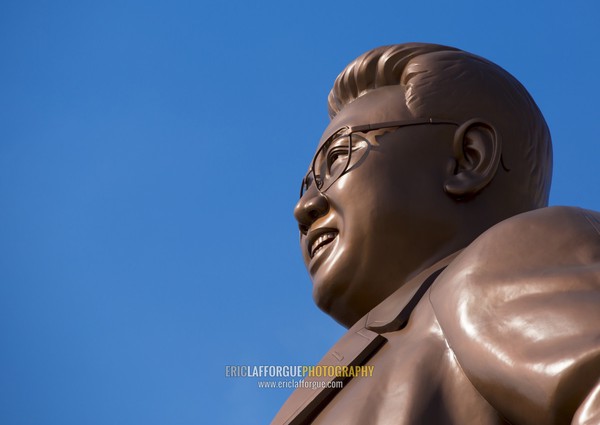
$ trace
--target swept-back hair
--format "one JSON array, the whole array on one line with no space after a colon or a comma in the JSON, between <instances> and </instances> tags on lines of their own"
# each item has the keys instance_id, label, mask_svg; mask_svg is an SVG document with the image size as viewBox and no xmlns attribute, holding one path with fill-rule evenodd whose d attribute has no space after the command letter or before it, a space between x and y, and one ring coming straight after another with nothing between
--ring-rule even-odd
<instances>
[{"instance_id":1,"label":"swept-back hair","mask_svg":"<svg viewBox=\"0 0 600 425\"><path fill-rule=\"evenodd\" d=\"M483 58L455 48L440 45L420 43L407 43L376 48L363 54L349 64L336 79L328 98L329 115L332 119L344 106L371 91L388 86L399 86L403 88L405 102L414 117L425 118L432 116L460 121L472 118L483 118L494 124L502 134L504 145L503 159L509 167L526 166L529 181L523 181L523 187L533 203L533 207L547 206L552 174L552 153L550 132L542 114L526 89L509 73L495 64Z\"/></svg>"}]
</instances>

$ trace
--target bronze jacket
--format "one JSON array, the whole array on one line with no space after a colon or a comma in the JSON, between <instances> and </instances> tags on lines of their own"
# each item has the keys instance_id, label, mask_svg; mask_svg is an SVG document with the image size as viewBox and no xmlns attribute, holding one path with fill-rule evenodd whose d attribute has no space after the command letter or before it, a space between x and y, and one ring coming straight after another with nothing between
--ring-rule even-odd
<instances>
[{"instance_id":1,"label":"bronze jacket","mask_svg":"<svg viewBox=\"0 0 600 425\"><path fill-rule=\"evenodd\" d=\"M515 425L568 424L600 424L600 213L569 207L550 207L521 214L492 227L462 251L444 259L409 281L355 324L321 360L320 365L369 365L374 367L373 377L338 378L308 377L304 380L344 380L342 390L297 388L279 412L271 424L459 424L464 425L511 424Z\"/></svg>"}]
</instances>

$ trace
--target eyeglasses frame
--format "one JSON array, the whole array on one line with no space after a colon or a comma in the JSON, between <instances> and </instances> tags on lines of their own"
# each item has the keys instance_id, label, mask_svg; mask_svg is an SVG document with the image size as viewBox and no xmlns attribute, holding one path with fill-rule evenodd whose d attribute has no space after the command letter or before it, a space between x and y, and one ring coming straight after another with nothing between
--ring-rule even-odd
<instances>
[{"instance_id":1,"label":"eyeglasses frame","mask_svg":"<svg viewBox=\"0 0 600 425\"><path fill-rule=\"evenodd\" d=\"M459 126L460 124L454 121L429 117L428 119L419 119L391 121L354 126L342 126L328 137L315 154L311 162L311 166L301 182L300 195L301 199L310 187L307 183L309 175L312 174L312 181L320 194L324 194L339 178L345 174L351 161L352 145L352 134L360 132L364 133L386 128L399 127L397 128L419 125L424 125L428 124L435 125L454 125ZM319 186L318 181L320 176L315 175L315 167L317 158L322 149L326 146L330 139L345 129L346 130L343 135L337 137L349 136L349 146L347 163L341 172L325 189L321 189L323 185Z\"/></svg>"}]
</instances>

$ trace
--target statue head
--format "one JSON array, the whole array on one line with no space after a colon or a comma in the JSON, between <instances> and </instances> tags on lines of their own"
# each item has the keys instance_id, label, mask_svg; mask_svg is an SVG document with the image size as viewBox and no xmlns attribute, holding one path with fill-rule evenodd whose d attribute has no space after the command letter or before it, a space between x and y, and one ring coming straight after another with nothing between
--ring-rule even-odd
<instances>
[{"instance_id":1,"label":"statue head","mask_svg":"<svg viewBox=\"0 0 600 425\"><path fill-rule=\"evenodd\" d=\"M362 55L349 64L337 78L329 95L330 123L323 134L302 185L301 196L294 213L300 228L302 253L313 282L313 296L318 306L342 324L349 327L413 276L447 256L465 247L489 227L511 216L547 205L552 166L550 134L542 114L524 87L502 68L480 57L454 48L432 44L410 43L377 48Z\"/></svg>"}]
</instances>

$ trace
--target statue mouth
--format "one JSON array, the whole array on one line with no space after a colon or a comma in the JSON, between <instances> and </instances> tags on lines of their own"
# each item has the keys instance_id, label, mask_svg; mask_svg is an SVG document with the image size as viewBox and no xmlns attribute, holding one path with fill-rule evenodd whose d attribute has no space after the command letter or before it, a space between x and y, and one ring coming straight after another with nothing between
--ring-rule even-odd
<instances>
[{"instance_id":1,"label":"statue mouth","mask_svg":"<svg viewBox=\"0 0 600 425\"><path fill-rule=\"evenodd\" d=\"M338 232L332 229L319 229L318 233L311 237L310 243L308 244L309 252L309 257L312 259L327 246L337 238Z\"/></svg>"}]
</instances>

